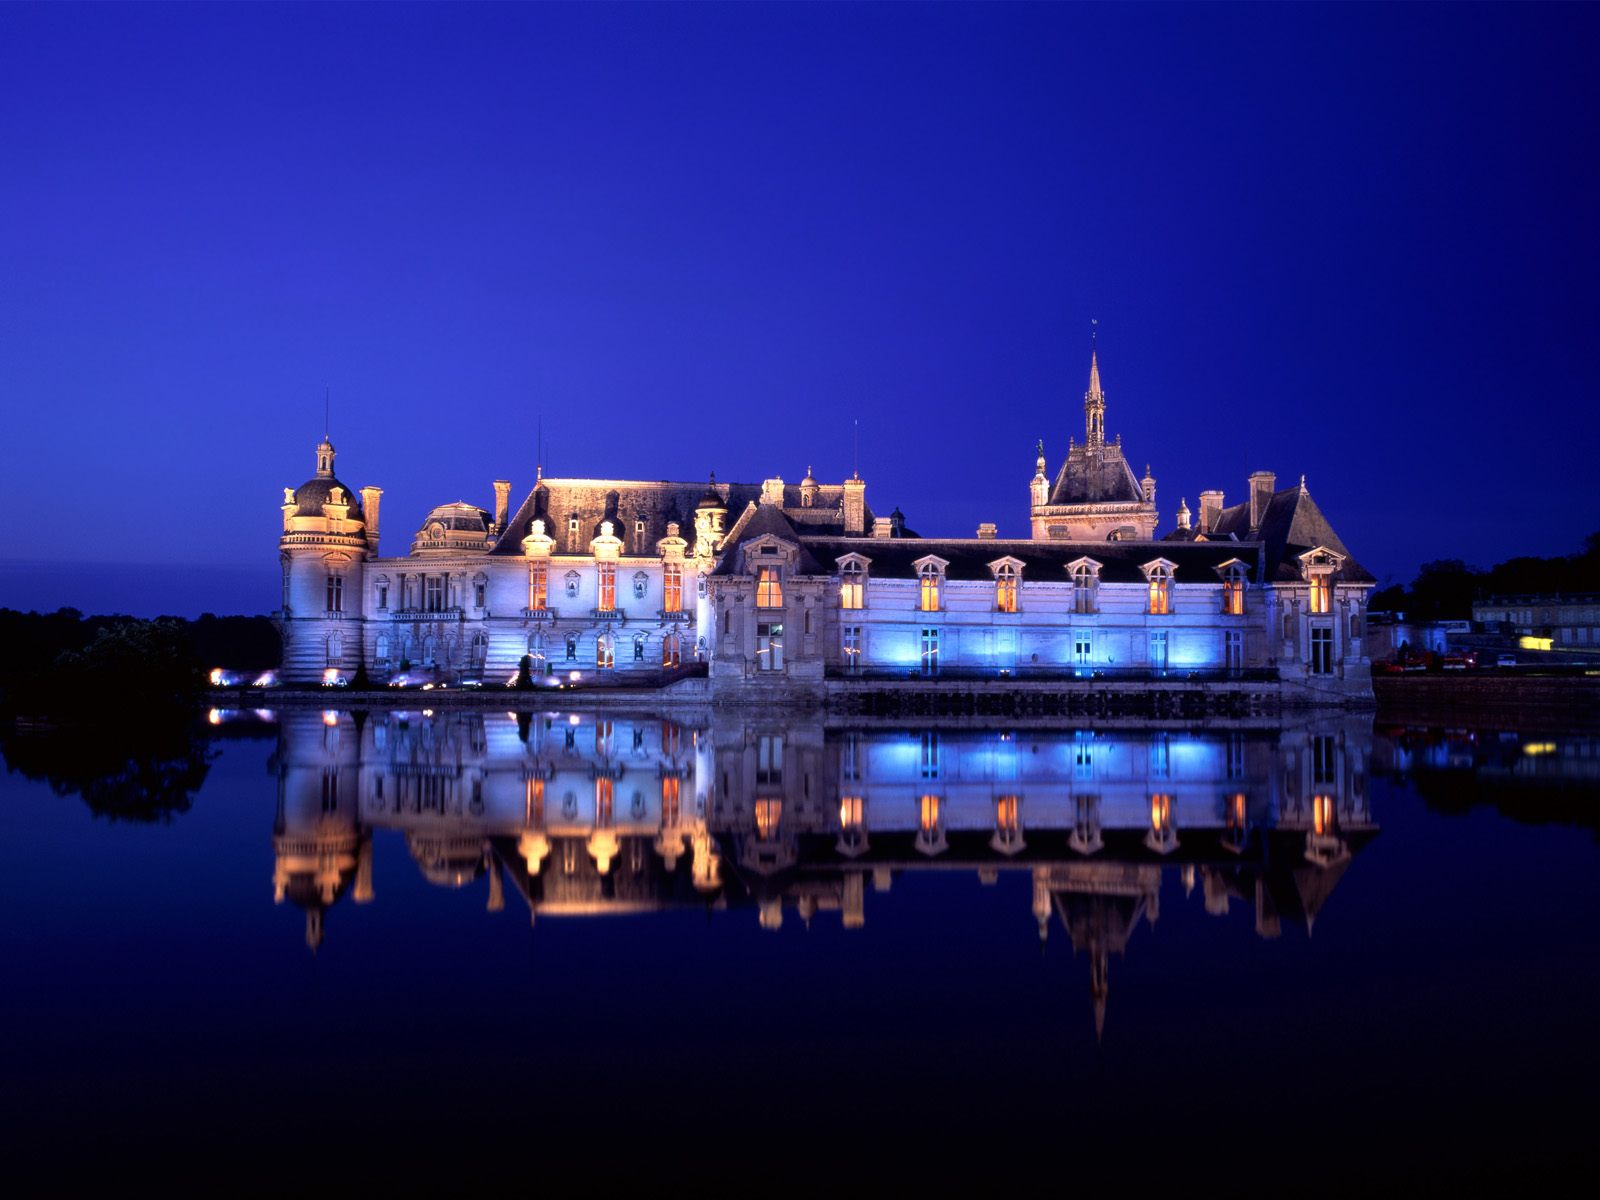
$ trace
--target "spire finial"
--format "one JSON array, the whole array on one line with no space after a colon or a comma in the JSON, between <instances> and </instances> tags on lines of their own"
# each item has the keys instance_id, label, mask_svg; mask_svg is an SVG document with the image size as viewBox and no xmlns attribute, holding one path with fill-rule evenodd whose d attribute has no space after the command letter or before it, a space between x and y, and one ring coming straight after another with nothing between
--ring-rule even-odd
<instances>
[{"instance_id":1,"label":"spire finial","mask_svg":"<svg viewBox=\"0 0 1600 1200\"><path fill-rule=\"evenodd\" d=\"M1098 369L1096 341L1098 320L1091 320L1091 359L1088 390L1085 394L1085 409L1086 443L1090 449L1100 448L1104 441L1104 418L1105 400Z\"/></svg>"}]
</instances>

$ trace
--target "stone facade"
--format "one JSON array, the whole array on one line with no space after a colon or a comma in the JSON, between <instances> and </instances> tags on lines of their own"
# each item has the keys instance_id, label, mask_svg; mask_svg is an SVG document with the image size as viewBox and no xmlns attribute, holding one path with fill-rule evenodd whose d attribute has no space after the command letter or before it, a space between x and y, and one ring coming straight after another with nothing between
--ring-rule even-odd
<instances>
[{"instance_id":1,"label":"stone facade","mask_svg":"<svg viewBox=\"0 0 1600 1200\"><path fill-rule=\"evenodd\" d=\"M908 530L899 511L879 518L866 505L864 480L824 486L808 472L801 483L707 484L542 477L513 514L508 481L495 481L493 511L460 501L433 509L403 558L379 555L379 488L354 493L334 476L334 447L320 443L314 479L285 494L282 538L284 679L307 682L364 669L376 682L410 675L451 684L509 682L526 655L537 675L656 682L703 663L715 695L727 699L823 695L824 683L874 678L1271 678L1308 702L1362 700L1372 695L1364 613L1374 581L1355 561L1301 483L1281 490L1269 471L1250 476L1247 502L1225 507L1221 490L1202 493L1198 525L1183 503L1173 532L1156 539L1153 477L1135 480L1118 443L1104 442L1104 394L1092 359L1084 447L1073 446L1052 488L1038 460L1028 539L922 537Z\"/></svg>"}]
</instances>

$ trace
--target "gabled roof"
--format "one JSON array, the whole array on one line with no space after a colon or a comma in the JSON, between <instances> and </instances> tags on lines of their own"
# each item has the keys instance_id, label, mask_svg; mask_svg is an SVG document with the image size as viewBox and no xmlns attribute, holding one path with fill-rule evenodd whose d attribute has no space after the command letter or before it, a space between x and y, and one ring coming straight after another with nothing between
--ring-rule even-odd
<instances>
[{"instance_id":1,"label":"gabled roof","mask_svg":"<svg viewBox=\"0 0 1600 1200\"><path fill-rule=\"evenodd\" d=\"M1376 582L1374 577L1357 563L1302 483L1273 493L1254 536L1266 547L1266 581L1292 581L1300 578L1298 556L1320 546L1344 555L1345 563L1335 577L1342 582ZM1247 501L1221 510L1214 536L1223 537L1233 534L1242 540L1250 537L1250 505Z\"/></svg>"},{"instance_id":2,"label":"gabled roof","mask_svg":"<svg viewBox=\"0 0 1600 1200\"><path fill-rule=\"evenodd\" d=\"M806 545L807 539L803 539L783 511L776 506L750 503L723 540L721 556L713 575L748 575L753 564L746 561L745 547L763 537L769 536L794 545L800 549L795 569L799 574L812 575L828 574L829 570L821 566ZM859 546L862 539L848 539L848 545Z\"/></svg>"}]
</instances>

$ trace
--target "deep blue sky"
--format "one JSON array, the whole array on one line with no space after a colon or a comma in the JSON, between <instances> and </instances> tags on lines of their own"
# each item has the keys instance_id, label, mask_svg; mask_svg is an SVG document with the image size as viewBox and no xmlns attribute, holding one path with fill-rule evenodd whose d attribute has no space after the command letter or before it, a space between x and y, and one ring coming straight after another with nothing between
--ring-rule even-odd
<instances>
[{"instance_id":1,"label":"deep blue sky","mask_svg":"<svg viewBox=\"0 0 1600 1200\"><path fill-rule=\"evenodd\" d=\"M488 506L495 476L530 487L541 413L553 473L684 478L843 477L858 417L869 501L927 533L967 533L985 519L1022 534L1036 438L1055 464L1080 428L1089 318L1098 317L1110 431L1158 477L1164 533L1180 498L1217 485L1238 500L1250 469L1302 474L1357 556L1381 576L1408 578L1423 559L1567 552L1600 523L1594 481L1599 174L1593 7L570 6L7 6L0 7L0 390L5 432L3 558L90 563L58 574L9 568L0 603L262 611L275 602L279 490L308 476L329 384L341 478L385 487L385 550L402 551L429 506L461 497ZM94 563L204 564L227 571L99 569Z\"/></svg>"}]
</instances>

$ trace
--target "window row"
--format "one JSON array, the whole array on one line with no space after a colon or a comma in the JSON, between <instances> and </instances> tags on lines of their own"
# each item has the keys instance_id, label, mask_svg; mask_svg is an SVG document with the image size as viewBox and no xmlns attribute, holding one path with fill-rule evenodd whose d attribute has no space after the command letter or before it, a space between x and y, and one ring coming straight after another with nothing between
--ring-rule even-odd
<instances>
[{"instance_id":1,"label":"window row","mask_svg":"<svg viewBox=\"0 0 1600 1200\"><path fill-rule=\"evenodd\" d=\"M1099 568L1091 564L1076 564L1070 574L1074 585L1073 611L1090 615L1099 611ZM923 562L918 569L918 611L941 612L944 603L945 569L937 562ZM864 564L857 560L846 560L840 567L840 605L843 610L851 611L865 609L867 572ZM1146 571L1148 594L1146 611L1153 615L1171 614L1172 608L1173 571L1170 566L1159 562ZM1020 612L1020 568L1012 563L1001 563L994 571L994 610L1003 613ZM1223 571L1222 612L1231 615L1244 615L1247 577L1243 565L1233 564Z\"/></svg>"},{"instance_id":2,"label":"window row","mask_svg":"<svg viewBox=\"0 0 1600 1200\"><path fill-rule=\"evenodd\" d=\"M542 610L549 608L550 586L549 564L537 561L528 567L527 609ZM683 612L683 569L680 563L665 563L662 568L662 612ZM596 608L605 611L617 609L617 563L602 562L596 564ZM582 575L576 570L568 570L562 578L563 593L569 599L577 599L582 589ZM644 600L649 593L649 576L642 570L631 576L633 599Z\"/></svg>"}]
</instances>

